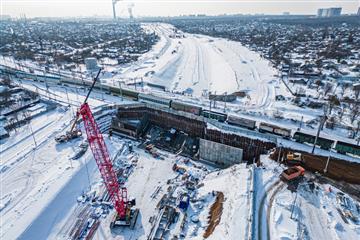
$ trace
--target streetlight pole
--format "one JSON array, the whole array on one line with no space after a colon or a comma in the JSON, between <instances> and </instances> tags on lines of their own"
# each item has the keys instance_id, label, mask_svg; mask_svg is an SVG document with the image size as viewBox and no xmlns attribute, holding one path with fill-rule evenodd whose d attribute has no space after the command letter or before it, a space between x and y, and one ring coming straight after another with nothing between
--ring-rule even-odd
<instances>
[{"instance_id":1,"label":"streetlight pole","mask_svg":"<svg viewBox=\"0 0 360 240\"><path fill-rule=\"evenodd\" d=\"M33 139L35 145L35 149L37 147L37 143L34 135L34 133L29 119L29 126Z\"/></svg>"}]
</instances>

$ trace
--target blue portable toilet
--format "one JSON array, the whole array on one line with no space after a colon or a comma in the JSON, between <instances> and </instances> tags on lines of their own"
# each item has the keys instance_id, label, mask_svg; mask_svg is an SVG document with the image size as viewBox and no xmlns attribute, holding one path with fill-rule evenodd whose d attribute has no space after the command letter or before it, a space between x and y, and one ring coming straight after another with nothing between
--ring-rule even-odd
<instances>
[{"instance_id":1,"label":"blue portable toilet","mask_svg":"<svg viewBox=\"0 0 360 240\"><path fill-rule=\"evenodd\" d=\"M182 194L180 200L179 205L178 207L183 210L186 211L189 205L189 199L190 199L188 195L189 194Z\"/></svg>"}]
</instances>

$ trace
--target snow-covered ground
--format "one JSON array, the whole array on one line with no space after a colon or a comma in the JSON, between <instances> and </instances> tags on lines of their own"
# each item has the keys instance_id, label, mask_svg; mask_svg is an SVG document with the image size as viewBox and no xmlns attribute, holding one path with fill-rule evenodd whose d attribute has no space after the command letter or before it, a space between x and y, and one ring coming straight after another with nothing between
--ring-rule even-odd
<instances>
[{"instance_id":1,"label":"snow-covered ground","mask_svg":"<svg viewBox=\"0 0 360 240\"><path fill-rule=\"evenodd\" d=\"M53 138L67 126L72 116L69 112L65 112L54 110L54 111L36 118L32 121L34 136L32 136L28 125L18 129L18 134L11 136L5 144L1 145L1 165L2 171L0 172L1 180L1 209L0 213L1 219L1 238L6 239L15 239L28 227L42 210L50 201L63 185L78 169L79 163L75 162L72 164L69 160L74 150L79 143L75 142L66 146L57 146Z\"/></svg>"},{"instance_id":2,"label":"snow-covered ground","mask_svg":"<svg viewBox=\"0 0 360 240\"><path fill-rule=\"evenodd\" d=\"M263 168L257 168L255 176L256 216L257 228L254 236L261 234L261 239L354 239L358 239L360 235L360 211L355 207L360 204L345 194L347 199L345 207L341 205L338 196L342 196L339 190L327 184L322 184L314 183L314 188L310 187L311 183L306 180L299 183L296 192L291 192L287 183L279 180L279 176L284 167L271 160L266 156L262 156L261 160L263 164ZM353 221L349 218L342 216L349 208L356 219Z\"/></svg>"},{"instance_id":3,"label":"snow-covered ground","mask_svg":"<svg viewBox=\"0 0 360 240\"><path fill-rule=\"evenodd\" d=\"M61 145L55 144L54 136L68 127L75 110L85 98L86 90L81 88L49 85L49 92L43 83L27 81L20 81L22 86L39 93L44 98L51 99L63 105L72 105L67 111L59 108L37 118L30 122L37 146L36 147L29 125L23 127L0 146L1 160L0 172L1 182L0 217L1 239L63 239L66 228L80 204L75 200L92 185L102 183L90 150L78 160L68 160L77 152L81 139ZM169 92L149 90L158 94L205 106L209 105L205 92L221 94L244 90L248 92L249 97L223 106L221 102L216 109L258 120L281 124L292 129L299 127L288 120L272 119L271 114L277 110L284 112L284 116L296 119L310 120L319 115L319 111L299 108L291 104L275 103L275 95L290 96L285 87L276 77L277 71L270 66L268 61L236 42L197 35L185 34L185 38L170 38L174 27L164 24L146 24L144 27L159 34L161 38L151 51L145 54L135 63L116 68L120 74L102 79L106 84L118 84L119 80L129 83L142 77L144 81L166 86ZM209 239L246 239L250 231L249 213L254 202L257 214L252 217L255 224L260 223L252 234L257 237L259 232L263 238L269 235L276 239L293 239L299 237L303 239L358 239L360 234L359 225L344 222L337 211L336 192L325 192L326 186L320 186L316 193L310 192L306 186L299 188L293 219L290 218L294 197L277 178L283 168L263 158L266 169L257 168L253 174L245 165L237 165L222 171L212 169L208 172L204 171L200 173L203 186L198 189L198 197L203 203L203 208L193 204L188 212L199 217L200 223L195 224L188 220L189 227L185 239L201 239L207 225L208 210L214 201L213 191L222 192L225 197L224 208L220 222ZM151 227L148 219L156 213L155 207L160 197L151 197L158 186L162 187L159 194L165 194L168 180L177 177L171 168L174 163L180 161L177 156L167 154L164 160L155 159L137 148L138 162L126 184L131 197L135 197L141 212L134 231L126 230L114 233L109 230L110 215L103 219L94 237L98 239L146 239ZM105 104L118 104L132 102L94 90L89 101L91 108L99 107ZM108 148L113 157L124 142L106 138ZM254 179L255 201L250 202L252 179ZM326 129L322 135L331 138L337 133ZM194 171L196 163L186 165L189 171ZM173 93L187 91L187 97ZM176 234L177 228L171 230L171 234Z\"/></svg>"},{"instance_id":4,"label":"snow-covered ground","mask_svg":"<svg viewBox=\"0 0 360 240\"><path fill-rule=\"evenodd\" d=\"M263 121L288 128L294 131L301 125L304 132L316 132L317 124L308 127L305 122L313 120L323 115L323 110L298 107L289 101L276 101L274 96L279 95L286 97L292 96L279 78L277 70L273 68L269 61L263 58L257 53L241 45L241 43L219 38L215 38L201 35L185 34L178 31L178 35L183 37L174 37L174 27L168 24L158 23L144 23L143 27L148 31L157 33L160 39L150 51L142 55L137 62L117 66L105 67L105 73L101 78L101 82L108 85L131 84L142 81L161 85L167 88L166 92L157 89L146 87L137 90L175 99L209 108L208 92L220 94L225 93L229 94L241 90L246 91L248 96L226 104L219 102L211 109L240 116L259 121ZM333 130L325 128L322 132L322 136L331 139L335 136L340 140L355 143L355 140L347 138L348 131L344 129L337 129ZM0 57L0 63L13 66L17 64L13 61ZM274 115L281 115L283 119L275 118ZM185 91L186 95L174 94ZM99 95L97 99L102 100L103 96ZM116 97L109 100L117 102ZM112 70L117 74L111 74ZM76 95L82 92L80 89ZM135 86L126 86L132 88Z\"/></svg>"},{"instance_id":5,"label":"snow-covered ground","mask_svg":"<svg viewBox=\"0 0 360 240\"><path fill-rule=\"evenodd\" d=\"M185 38L170 38L169 36L174 34L173 26L165 24L145 25L145 27L155 31L160 37L160 41L156 44L151 52L144 54L139 62L128 69L125 69L120 75L121 78L144 78L144 81L150 82L164 86L171 91L178 92L186 92L196 97L200 97L205 93L211 92L218 94L230 94L241 90L247 91L249 95L249 99L246 103L250 108L259 107L267 107L275 98L275 86L279 83L274 81L277 70L272 67L269 62L256 53L243 46L239 43L222 39L218 39L205 36L189 34L184 34Z\"/></svg>"}]
</instances>

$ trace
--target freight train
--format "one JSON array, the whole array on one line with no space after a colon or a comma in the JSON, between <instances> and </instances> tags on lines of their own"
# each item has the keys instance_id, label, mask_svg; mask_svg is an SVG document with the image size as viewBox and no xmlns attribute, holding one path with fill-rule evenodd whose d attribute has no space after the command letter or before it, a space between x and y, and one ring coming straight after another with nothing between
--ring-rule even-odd
<instances>
[{"instance_id":1,"label":"freight train","mask_svg":"<svg viewBox=\"0 0 360 240\"><path fill-rule=\"evenodd\" d=\"M253 120L214 111L210 111L196 105L185 103L179 101L153 95L141 93L137 91L126 88L122 88L100 84L96 84L95 88L117 96L123 95L121 96L150 104L156 104L156 105L201 116L221 122L252 130L256 130L256 121ZM291 139L297 142L304 143L314 144L316 136L298 131L296 131L292 136L291 129L285 128L263 122L259 122L258 132L275 134L286 139ZM43 76L16 71L15 75L20 78L30 79L43 82L45 81L54 83L60 85L74 84L83 87L90 86L92 82L86 80L72 79L64 77L52 76ZM347 154L347 153L360 156L360 146L340 141L336 141L329 139L319 137L316 144L322 148L327 150L332 149L342 154Z\"/></svg>"}]
</instances>

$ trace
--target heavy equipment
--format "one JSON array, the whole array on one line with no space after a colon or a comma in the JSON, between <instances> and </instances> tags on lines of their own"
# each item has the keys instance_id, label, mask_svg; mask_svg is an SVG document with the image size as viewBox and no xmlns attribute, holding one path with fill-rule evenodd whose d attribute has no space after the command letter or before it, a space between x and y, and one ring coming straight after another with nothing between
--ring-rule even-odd
<instances>
[{"instance_id":1,"label":"heavy equipment","mask_svg":"<svg viewBox=\"0 0 360 240\"><path fill-rule=\"evenodd\" d=\"M293 166L295 167L291 167L283 171L281 175L281 178L287 181L292 181L298 179L303 176L304 176L305 172L305 169L300 166Z\"/></svg>"},{"instance_id":2,"label":"heavy equipment","mask_svg":"<svg viewBox=\"0 0 360 240\"><path fill-rule=\"evenodd\" d=\"M67 131L65 134L58 136L55 137L55 141L59 143L61 143L66 142L79 137L82 136L82 133L80 129L76 127L79 117L80 116L78 112L75 117L71 126L70 131ZM95 85L95 83L98 78L101 71L101 69L99 69L99 70L88 93L84 102L81 106L85 104L92 90Z\"/></svg>"},{"instance_id":3,"label":"heavy equipment","mask_svg":"<svg viewBox=\"0 0 360 240\"><path fill-rule=\"evenodd\" d=\"M297 152L289 152L286 156L286 161L288 165L298 165L304 163L302 156L302 154Z\"/></svg>"},{"instance_id":4,"label":"heavy equipment","mask_svg":"<svg viewBox=\"0 0 360 240\"><path fill-rule=\"evenodd\" d=\"M135 205L135 200L128 201L127 191L126 187L120 185L106 146L102 135L94 118L90 108L87 102L89 96L99 76L101 69L100 69L92 84L83 103L77 113L76 121L81 116L87 136L88 143L90 147L99 170L110 198L116 211L112 225L113 226L134 226L139 210L131 208Z\"/></svg>"}]
</instances>

